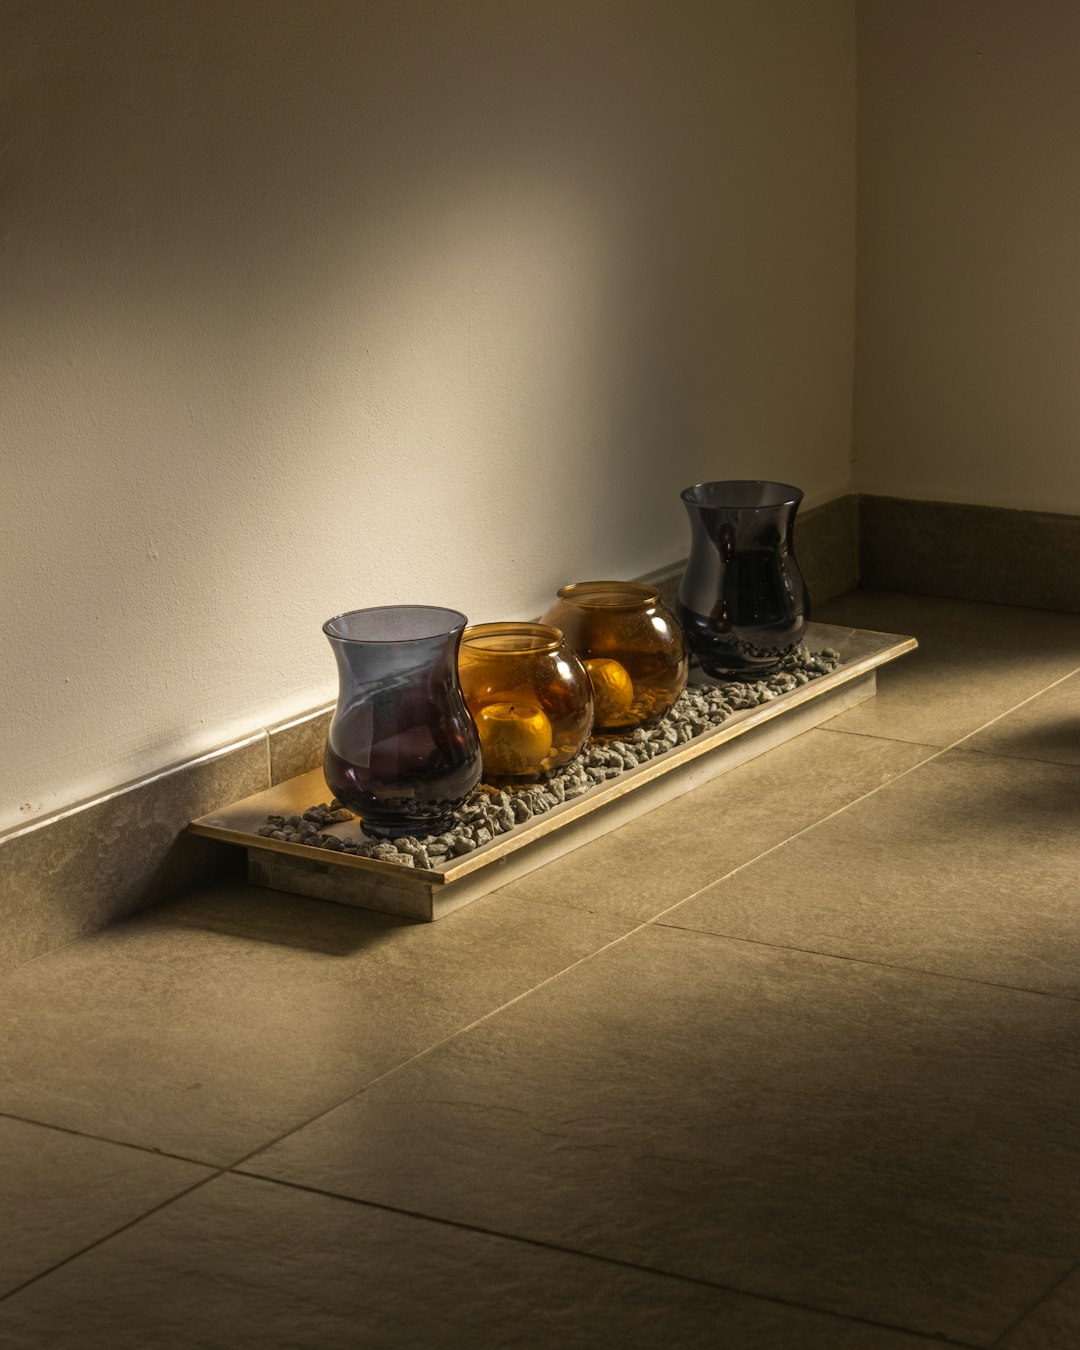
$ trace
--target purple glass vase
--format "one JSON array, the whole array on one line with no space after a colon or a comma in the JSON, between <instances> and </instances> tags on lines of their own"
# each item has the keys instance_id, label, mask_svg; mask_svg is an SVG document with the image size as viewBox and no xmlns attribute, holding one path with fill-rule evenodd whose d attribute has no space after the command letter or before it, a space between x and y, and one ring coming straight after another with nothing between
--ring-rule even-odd
<instances>
[{"instance_id":1,"label":"purple glass vase","mask_svg":"<svg viewBox=\"0 0 1080 1350\"><path fill-rule=\"evenodd\" d=\"M478 784L482 772L478 732L465 704L458 681L457 660L459 644L467 619L456 611L436 607L392 606L357 610L334 617L322 625L339 667L339 698L325 750L324 773L331 792L359 816L365 833L384 838L438 834L450 827L452 814Z\"/></svg>"}]
</instances>

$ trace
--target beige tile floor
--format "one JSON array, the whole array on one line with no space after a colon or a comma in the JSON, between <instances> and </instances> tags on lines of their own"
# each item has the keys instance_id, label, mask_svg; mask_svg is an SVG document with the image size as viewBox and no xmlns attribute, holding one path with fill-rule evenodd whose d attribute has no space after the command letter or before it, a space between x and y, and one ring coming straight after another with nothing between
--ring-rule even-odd
<instances>
[{"instance_id":1,"label":"beige tile floor","mask_svg":"<svg viewBox=\"0 0 1080 1350\"><path fill-rule=\"evenodd\" d=\"M722 1350L888 1350L933 1345L1069 1350L1080 1347L1080 616L860 592L823 606L822 618L919 636L920 650L880 676L879 697L432 926L422 926L240 886L195 893L0 975L0 1347L66 1350L175 1347L409 1347L718 1347Z\"/></svg>"}]
</instances>

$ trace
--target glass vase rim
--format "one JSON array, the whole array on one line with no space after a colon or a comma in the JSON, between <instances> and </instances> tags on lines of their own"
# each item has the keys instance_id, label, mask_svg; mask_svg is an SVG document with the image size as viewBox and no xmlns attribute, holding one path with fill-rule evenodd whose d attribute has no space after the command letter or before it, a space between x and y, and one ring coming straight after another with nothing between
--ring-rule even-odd
<instances>
[{"instance_id":1,"label":"glass vase rim","mask_svg":"<svg viewBox=\"0 0 1080 1350\"><path fill-rule=\"evenodd\" d=\"M359 608L334 615L323 623L322 631L331 641L358 646L392 646L418 644L449 637L464 630L468 623L467 617L459 611L447 607L428 605L384 605ZM405 637L357 636L335 631L332 626L344 620L354 619L360 616L392 615L417 615L424 614L445 616L437 627L433 618L431 630Z\"/></svg>"},{"instance_id":2,"label":"glass vase rim","mask_svg":"<svg viewBox=\"0 0 1080 1350\"><path fill-rule=\"evenodd\" d=\"M584 608L623 609L636 609L659 603L660 593L657 588L646 583L610 580L570 583L558 589L557 595L560 600ZM621 595L621 598L602 600L599 596Z\"/></svg>"},{"instance_id":3,"label":"glass vase rim","mask_svg":"<svg viewBox=\"0 0 1080 1350\"><path fill-rule=\"evenodd\" d=\"M707 508L746 511L769 511L785 506L798 506L804 498L803 490L793 485L775 480L738 479L734 480L705 480L689 486L680 493L681 499L688 505ZM752 489L773 489L772 499L764 502L746 502L703 499L699 494L702 489L731 489L733 497L749 496Z\"/></svg>"},{"instance_id":4,"label":"glass vase rim","mask_svg":"<svg viewBox=\"0 0 1080 1350\"><path fill-rule=\"evenodd\" d=\"M462 647L467 647L471 653L495 657L535 654L556 651L565 643L565 636L562 630L553 625L530 621L495 621L468 626L462 636ZM520 645L493 647L482 645L485 639L502 637L509 638L519 634L524 638Z\"/></svg>"}]
</instances>

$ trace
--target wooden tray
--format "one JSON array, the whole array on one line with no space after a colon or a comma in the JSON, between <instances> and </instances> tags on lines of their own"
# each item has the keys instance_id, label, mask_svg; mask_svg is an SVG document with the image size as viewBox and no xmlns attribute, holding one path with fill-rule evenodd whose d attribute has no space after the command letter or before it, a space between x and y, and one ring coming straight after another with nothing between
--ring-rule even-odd
<instances>
[{"instance_id":1,"label":"wooden tray","mask_svg":"<svg viewBox=\"0 0 1080 1350\"><path fill-rule=\"evenodd\" d=\"M427 921L434 920L610 830L830 718L875 694L876 669L917 647L913 637L811 623L805 640L812 651L831 646L842 654L842 664L834 673L818 678L759 707L738 712L721 725L525 822L473 851L430 869L413 868L258 836L268 814L292 815L330 797L320 768L196 819L189 828L196 833L243 846L248 850L248 879L255 884ZM357 821L328 828L345 840L361 834ZM716 683L692 672L691 682Z\"/></svg>"}]
</instances>

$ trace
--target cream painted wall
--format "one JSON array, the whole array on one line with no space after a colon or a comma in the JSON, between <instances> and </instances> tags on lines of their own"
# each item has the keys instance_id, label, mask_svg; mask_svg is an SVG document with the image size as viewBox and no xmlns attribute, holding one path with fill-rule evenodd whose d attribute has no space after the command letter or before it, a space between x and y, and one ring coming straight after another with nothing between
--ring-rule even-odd
<instances>
[{"instance_id":1,"label":"cream painted wall","mask_svg":"<svg viewBox=\"0 0 1080 1350\"><path fill-rule=\"evenodd\" d=\"M799 482L813 504L850 488L854 214L854 20L852 0L542 0L187 0L39 0L7 4L0 15L2 308L0 562L3 609L2 829L331 699L336 685L320 622L347 607L414 601L455 605L476 621L537 613L566 579L641 574L686 552L679 488L704 477L767 476Z\"/></svg>"},{"instance_id":2,"label":"cream painted wall","mask_svg":"<svg viewBox=\"0 0 1080 1350\"><path fill-rule=\"evenodd\" d=\"M859 489L870 493L1074 513L1080 512L1080 5L1066 0L859 0L859 230L856 464Z\"/></svg>"}]
</instances>

